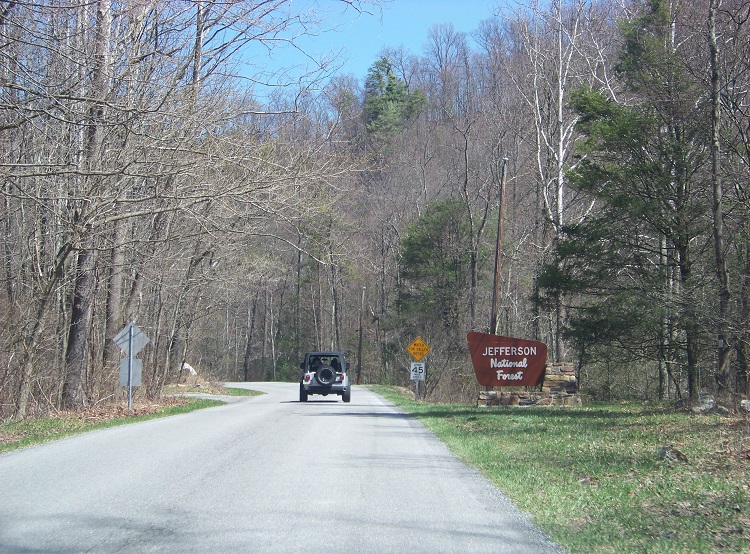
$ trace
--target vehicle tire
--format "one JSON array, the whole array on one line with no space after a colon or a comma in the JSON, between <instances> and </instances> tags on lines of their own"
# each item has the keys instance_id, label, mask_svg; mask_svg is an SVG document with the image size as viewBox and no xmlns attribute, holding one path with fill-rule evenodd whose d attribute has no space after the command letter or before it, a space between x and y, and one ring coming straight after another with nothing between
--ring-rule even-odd
<instances>
[{"instance_id":1,"label":"vehicle tire","mask_svg":"<svg viewBox=\"0 0 750 554\"><path fill-rule=\"evenodd\" d=\"M308 393L301 385L300 387L300 393L299 398L300 402L307 402L308 398Z\"/></svg>"},{"instance_id":2,"label":"vehicle tire","mask_svg":"<svg viewBox=\"0 0 750 554\"><path fill-rule=\"evenodd\" d=\"M336 373L332 367L327 365L324 365L317 368L316 373L316 378L321 385L327 386L332 385L336 377Z\"/></svg>"},{"instance_id":3,"label":"vehicle tire","mask_svg":"<svg viewBox=\"0 0 750 554\"><path fill-rule=\"evenodd\" d=\"M348 388L347 390L343 392L342 397L343 402L348 403L351 401L351 388Z\"/></svg>"}]
</instances>

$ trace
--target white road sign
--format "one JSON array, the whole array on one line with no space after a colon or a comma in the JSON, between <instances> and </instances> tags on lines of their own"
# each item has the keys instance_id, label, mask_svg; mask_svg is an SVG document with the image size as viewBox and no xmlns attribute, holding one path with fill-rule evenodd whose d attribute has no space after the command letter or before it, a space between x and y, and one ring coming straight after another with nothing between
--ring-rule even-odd
<instances>
[{"instance_id":1,"label":"white road sign","mask_svg":"<svg viewBox=\"0 0 750 554\"><path fill-rule=\"evenodd\" d=\"M419 362L411 362L411 380L416 381L424 381L426 376L425 363Z\"/></svg>"},{"instance_id":2,"label":"white road sign","mask_svg":"<svg viewBox=\"0 0 750 554\"><path fill-rule=\"evenodd\" d=\"M132 361L132 367L129 364L129 359L125 358L120 360L120 385L126 387L128 386L129 375L132 369L132 373L130 386L142 386L142 360L135 358Z\"/></svg>"},{"instance_id":3,"label":"white road sign","mask_svg":"<svg viewBox=\"0 0 750 554\"><path fill-rule=\"evenodd\" d=\"M112 339L127 356L127 359L121 360L120 367L120 384L128 387L128 410L132 409L132 387L141 385L142 369L142 360L133 358L151 340L135 324L131 322L119 333Z\"/></svg>"},{"instance_id":4,"label":"white road sign","mask_svg":"<svg viewBox=\"0 0 750 554\"><path fill-rule=\"evenodd\" d=\"M134 323L130 323L112 339L117 345L126 355L130 355L130 332L131 326L133 331L132 336L132 355L135 355L141 351L144 346L150 342L150 340L141 329L137 327Z\"/></svg>"}]
</instances>

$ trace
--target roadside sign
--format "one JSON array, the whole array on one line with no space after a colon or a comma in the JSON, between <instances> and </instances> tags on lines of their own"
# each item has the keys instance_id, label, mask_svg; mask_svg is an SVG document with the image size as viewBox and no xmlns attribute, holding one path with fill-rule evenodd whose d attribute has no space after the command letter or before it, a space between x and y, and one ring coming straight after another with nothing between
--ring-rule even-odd
<instances>
[{"instance_id":1,"label":"roadside sign","mask_svg":"<svg viewBox=\"0 0 750 554\"><path fill-rule=\"evenodd\" d=\"M471 358L477 380L480 385L489 387L516 386L536 386L542 383L544 378L548 347L542 342L475 332L468 332L467 339Z\"/></svg>"},{"instance_id":2,"label":"roadside sign","mask_svg":"<svg viewBox=\"0 0 750 554\"><path fill-rule=\"evenodd\" d=\"M420 362L411 362L411 375L410 379L414 381L424 381L426 376L425 364Z\"/></svg>"},{"instance_id":3,"label":"roadside sign","mask_svg":"<svg viewBox=\"0 0 750 554\"><path fill-rule=\"evenodd\" d=\"M121 360L120 367L120 385L128 387L128 410L132 409L132 387L141 385L142 367L142 360L133 358L151 340L135 324L131 322L119 333L112 339L122 351L127 355L126 359Z\"/></svg>"},{"instance_id":4,"label":"roadside sign","mask_svg":"<svg viewBox=\"0 0 750 554\"><path fill-rule=\"evenodd\" d=\"M422 337L418 337L405 349L409 352L416 362L420 362L430 351L429 346L420 338Z\"/></svg>"},{"instance_id":5,"label":"roadside sign","mask_svg":"<svg viewBox=\"0 0 750 554\"><path fill-rule=\"evenodd\" d=\"M135 358L132 361L132 367L131 386L142 386L142 360ZM126 388L129 384L128 380L130 374L129 359L127 358L120 359L120 385Z\"/></svg>"},{"instance_id":6,"label":"roadside sign","mask_svg":"<svg viewBox=\"0 0 750 554\"><path fill-rule=\"evenodd\" d=\"M130 331L132 326L132 356L137 354L151 341L139 327L133 323L130 323L117 334L113 339L113 340L122 351L127 355L131 355L131 338Z\"/></svg>"}]
</instances>

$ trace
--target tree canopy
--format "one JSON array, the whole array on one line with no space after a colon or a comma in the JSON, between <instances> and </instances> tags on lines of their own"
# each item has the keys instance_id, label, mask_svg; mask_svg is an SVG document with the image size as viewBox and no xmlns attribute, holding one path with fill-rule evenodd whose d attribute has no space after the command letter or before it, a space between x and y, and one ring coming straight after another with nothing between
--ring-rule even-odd
<instances>
[{"instance_id":1,"label":"tree canopy","mask_svg":"<svg viewBox=\"0 0 750 554\"><path fill-rule=\"evenodd\" d=\"M750 137L748 133L748 18L743 4L666 0L521 2L493 13L469 36L447 23L433 27L422 52L385 48L364 76L332 75L322 59L317 75L294 76L292 68L255 69L247 47L271 48L325 28L312 12L297 13L296 2L96 2L3 2L0 6L0 330L0 417L20 417L62 408L77 409L123 394L118 382L120 354L110 339L132 320L152 339L143 352L143 395L157 397L165 384L181 380L185 362L212 379L295 379L301 352L318 348L360 352L362 382L409 383L407 344L421 335L432 347L426 395L439 400L471 401L478 391L464 342L467 330L488 330L493 293L494 253L501 200L505 210L499 290L499 332L550 344L550 360L576 362L583 392L594 396L677 400L709 392L735 398L747 394L750 357ZM380 2L346 1L340 7L364 12Z\"/></svg>"},{"instance_id":2,"label":"tree canopy","mask_svg":"<svg viewBox=\"0 0 750 554\"><path fill-rule=\"evenodd\" d=\"M394 74L392 63L387 57L381 57L372 65L368 71L364 89L365 94L364 115L368 132L375 134L386 133L391 133L401 130L407 122L414 118L426 105L427 99L424 93L418 90L410 92L404 82Z\"/></svg>"}]
</instances>

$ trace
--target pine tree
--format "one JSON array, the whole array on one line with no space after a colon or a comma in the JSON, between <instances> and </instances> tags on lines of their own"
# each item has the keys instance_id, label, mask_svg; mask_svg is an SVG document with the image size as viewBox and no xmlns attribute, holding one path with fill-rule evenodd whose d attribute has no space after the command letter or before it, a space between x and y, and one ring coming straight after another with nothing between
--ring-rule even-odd
<instances>
[{"instance_id":1,"label":"pine tree","mask_svg":"<svg viewBox=\"0 0 750 554\"><path fill-rule=\"evenodd\" d=\"M579 294L580 302L572 310L568 331L582 351L594 344L620 346L629 351L638 350L644 358L659 359L665 368L685 368L687 394L691 398L696 394L700 331L704 328L694 295L700 288L693 270L693 240L705 231L707 205L696 180L697 171L706 163L707 150L702 142L706 132L706 114L696 96L696 90L675 49L672 26L675 16L666 2L652 0L643 16L623 25L624 47L616 70L631 100L628 105L615 103L602 92L586 88L573 95L571 104L580 116L578 128L586 137L580 152L584 158L570 177L571 186L594 197L597 210L594 216L565 229L565 237L557 248L559 268L548 267L541 280L545 287Z\"/></svg>"},{"instance_id":2,"label":"pine tree","mask_svg":"<svg viewBox=\"0 0 750 554\"><path fill-rule=\"evenodd\" d=\"M391 62L385 57L381 57L370 67L365 84L365 97L364 112L368 132L374 134L388 134L402 129L406 123L419 113L426 104L426 96L420 91L409 92L405 83L395 75Z\"/></svg>"}]
</instances>

